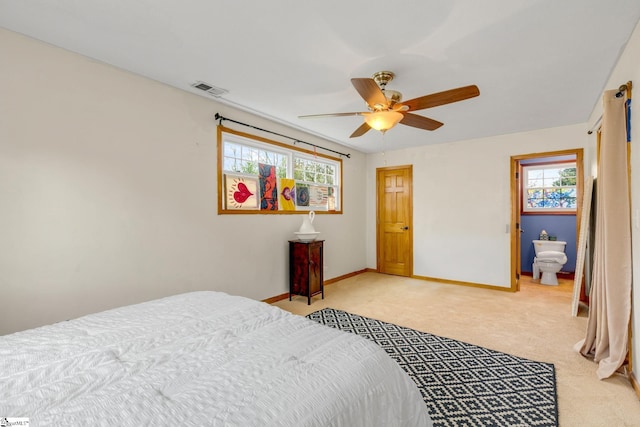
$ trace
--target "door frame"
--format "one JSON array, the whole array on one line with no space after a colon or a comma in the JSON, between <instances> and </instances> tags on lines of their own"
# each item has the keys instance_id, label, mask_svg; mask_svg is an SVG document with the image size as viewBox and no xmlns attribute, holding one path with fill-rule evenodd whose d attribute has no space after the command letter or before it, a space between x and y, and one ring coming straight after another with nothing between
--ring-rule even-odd
<instances>
[{"instance_id":1,"label":"door frame","mask_svg":"<svg viewBox=\"0 0 640 427\"><path fill-rule=\"evenodd\" d=\"M408 256L407 261L409 265L408 269L409 273L407 277L413 277L413 256L414 258L413 247L413 165L409 164L410 165L401 165L376 168L376 271L381 273L381 266L382 260L381 255L382 251L380 238L381 234L380 213L381 204L380 195L380 186L381 184L379 178L380 172L394 170L407 170L408 172L409 186L409 205L408 209L409 223L407 224L409 228Z\"/></svg>"},{"instance_id":2,"label":"door frame","mask_svg":"<svg viewBox=\"0 0 640 427\"><path fill-rule=\"evenodd\" d=\"M533 153L511 156L510 163L511 210L510 236L511 254L511 259L510 288L512 292L520 291L521 260L521 237L520 233L521 213L521 199L520 175L520 161L525 160L539 158L572 155L576 155L576 184L577 196L576 219L576 240L580 234L580 222L583 199L584 175L584 148L577 148L571 149L548 152Z\"/></svg>"}]
</instances>

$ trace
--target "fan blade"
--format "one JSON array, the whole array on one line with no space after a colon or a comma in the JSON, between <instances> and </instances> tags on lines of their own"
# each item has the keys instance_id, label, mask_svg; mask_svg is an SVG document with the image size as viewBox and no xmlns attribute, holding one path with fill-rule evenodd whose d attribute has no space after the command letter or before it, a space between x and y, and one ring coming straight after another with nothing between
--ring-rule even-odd
<instances>
[{"instance_id":1,"label":"fan blade","mask_svg":"<svg viewBox=\"0 0 640 427\"><path fill-rule=\"evenodd\" d=\"M358 137L361 136L370 130L371 128L366 122L362 122L364 123L354 131L350 136L350 138Z\"/></svg>"},{"instance_id":2,"label":"fan blade","mask_svg":"<svg viewBox=\"0 0 640 427\"><path fill-rule=\"evenodd\" d=\"M298 116L298 118L303 118L301 119L310 118L331 117L353 116L357 116L365 114L362 112L346 112L344 113L334 113L322 114L308 115Z\"/></svg>"},{"instance_id":3,"label":"fan blade","mask_svg":"<svg viewBox=\"0 0 640 427\"><path fill-rule=\"evenodd\" d=\"M419 110L438 106L460 101L478 96L480 92L477 86L471 85L424 96L406 101L403 102L403 105L408 106L410 111Z\"/></svg>"},{"instance_id":4,"label":"fan blade","mask_svg":"<svg viewBox=\"0 0 640 427\"><path fill-rule=\"evenodd\" d=\"M369 78L352 78L351 81L354 87L369 106L375 109L377 105L379 105L379 109L386 108L388 104L388 101L384 94L373 79Z\"/></svg>"},{"instance_id":5,"label":"fan blade","mask_svg":"<svg viewBox=\"0 0 640 427\"><path fill-rule=\"evenodd\" d=\"M399 122L402 124L426 130L434 130L438 128L443 125L443 123L426 117L415 114L408 113L404 113L404 118Z\"/></svg>"}]
</instances>

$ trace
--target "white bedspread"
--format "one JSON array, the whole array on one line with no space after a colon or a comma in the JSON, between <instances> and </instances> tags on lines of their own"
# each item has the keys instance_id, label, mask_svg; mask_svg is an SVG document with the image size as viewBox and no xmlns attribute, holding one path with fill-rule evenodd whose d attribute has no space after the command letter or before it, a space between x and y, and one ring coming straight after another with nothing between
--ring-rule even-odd
<instances>
[{"instance_id":1,"label":"white bedspread","mask_svg":"<svg viewBox=\"0 0 640 427\"><path fill-rule=\"evenodd\" d=\"M60 426L297 426L430 426L427 408L416 386L400 367L377 346L363 338L327 327L260 302L216 292L194 292L112 310L61 323L0 337L0 417L29 417L31 426L55 425Z\"/></svg>"}]
</instances>

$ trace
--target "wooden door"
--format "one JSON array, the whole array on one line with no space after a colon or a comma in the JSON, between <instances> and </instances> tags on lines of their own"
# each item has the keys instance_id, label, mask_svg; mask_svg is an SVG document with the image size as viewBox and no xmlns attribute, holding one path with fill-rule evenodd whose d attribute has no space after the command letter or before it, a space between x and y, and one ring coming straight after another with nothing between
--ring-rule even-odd
<instances>
[{"instance_id":1,"label":"wooden door","mask_svg":"<svg viewBox=\"0 0 640 427\"><path fill-rule=\"evenodd\" d=\"M377 169L377 268L379 272L384 273L409 277L413 274L412 267L413 255L412 240L412 166L403 166Z\"/></svg>"},{"instance_id":2,"label":"wooden door","mask_svg":"<svg viewBox=\"0 0 640 427\"><path fill-rule=\"evenodd\" d=\"M522 168L519 161L514 159L511 164L511 178L512 198L512 203L516 204L512 208L512 222L514 230L513 235L515 254L512 257L512 262L515 262L515 272L512 278L511 286L513 290L518 291L520 290L521 260L522 234L523 230L521 226L521 221L522 199L523 198L521 182Z\"/></svg>"}]
</instances>

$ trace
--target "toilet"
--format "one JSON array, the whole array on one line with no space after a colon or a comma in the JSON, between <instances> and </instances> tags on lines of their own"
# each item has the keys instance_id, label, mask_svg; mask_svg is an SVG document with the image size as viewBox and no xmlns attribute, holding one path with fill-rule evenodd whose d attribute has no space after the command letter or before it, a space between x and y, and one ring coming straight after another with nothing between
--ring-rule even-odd
<instances>
[{"instance_id":1,"label":"toilet","mask_svg":"<svg viewBox=\"0 0 640 427\"><path fill-rule=\"evenodd\" d=\"M534 247L536 256L533 263L533 278L537 280L541 272L540 283L547 285L558 285L557 277L556 273L559 272L567 261L565 250L566 242L562 241L540 240L533 240Z\"/></svg>"}]
</instances>

